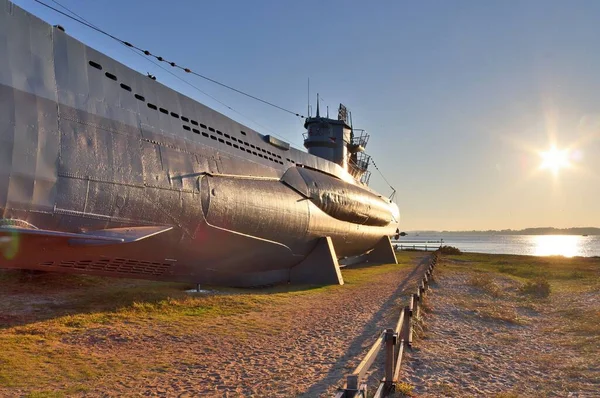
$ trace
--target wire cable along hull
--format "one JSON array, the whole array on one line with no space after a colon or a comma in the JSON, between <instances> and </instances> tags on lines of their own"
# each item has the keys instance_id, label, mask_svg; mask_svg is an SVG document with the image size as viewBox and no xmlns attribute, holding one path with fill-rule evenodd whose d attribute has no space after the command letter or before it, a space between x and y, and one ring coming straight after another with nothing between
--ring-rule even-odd
<instances>
[{"instance_id":1,"label":"wire cable along hull","mask_svg":"<svg viewBox=\"0 0 600 398\"><path fill-rule=\"evenodd\" d=\"M352 131L346 122L318 117L305 119L311 139L305 142L309 153L291 147L286 142L261 134L129 68L67 35L62 28L53 27L6 0L0 2L0 65L0 268L27 269L235 286L253 286L292 281L295 267L301 267L304 276L315 274L314 283L321 283L319 267L337 266L337 259L367 253L397 232L399 217L397 206L362 183L349 149ZM320 154L310 153L320 139L311 126L332 125L330 140L338 132L351 136L336 141L333 158L320 146Z\"/></svg>"}]
</instances>

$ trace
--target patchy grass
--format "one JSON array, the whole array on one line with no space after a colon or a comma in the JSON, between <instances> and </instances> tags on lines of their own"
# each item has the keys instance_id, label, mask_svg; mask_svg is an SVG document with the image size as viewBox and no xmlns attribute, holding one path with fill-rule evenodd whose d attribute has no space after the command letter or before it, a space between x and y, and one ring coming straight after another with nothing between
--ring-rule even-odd
<instances>
[{"instance_id":1,"label":"patchy grass","mask_svg":"<svg viewBox=\"0 0 600 398\"><path fill-rule=\"evenodd\" d=\"M567 258L559 256L548 256L544 257L536 256L504 255L493 255L473 253L464 253L460 256L447 256L448 259L456 261L455 267L462 263L467 268L484 270L497 272L521 278L530 278L546 276L551 280L564 280L589 278L592 277L596 279L600 278L600 258L586 257L579 257Z\"/></svg>"},{"instance_id":2,"label":"patchy grass","mask_svg":"<svg viewBox=\"0 0 600 398\"><path fill-rule=\"evenodd\" d=\"M277 324L278 313L293 305L309 306L312 300L325 301L334 295L351 294L352 290L372 282L383 275L414 266L416 260L424 253L398 253L399 265L379 265L343 269L344 286L299 286L281 285L259 289L203 288L212 290L211 294L189 294L184 291L193 287L185 284L116 279L58 274L28 274L15 271L0 271L0 395L9 388L19 388L28 392L18 394L33 397L60 397L86 393L91 386L108 375L149 374L168 372L168 363L176 360L156 346L155 337L160 336L184 341L200 328L210 333L228 333L244 340L253 333L275 334L292 325ZM148 354L142 358L124 354L128 347L136 344L148 347ZM253 312L265 314L262 321L249 321L241 316ZM114 346L123 347L123 355L115 355L119 350L103 349ZM218 350L216 345L206 350Z\"/></svg>"},{"instance_id":3,"label":"patchy grass","mask_svg":"<svg viewBox=\"0 0 600 398\"><path fill-rule=\"evenodd\" d=\"M488 321L495 322L504 322L515 325L521 325L525 324L525 320L518 313L515 307L491 298L483 298L475 296L465 297L457 299L457 304L461 307L472 312L475 317Z\"/></svg>"},{"instance_id":4,"label":"patchy grass","mask_svg":"<svg viewBox=\"0 0 600 398\"><path fill-rule=\"evenodd\" d=\"M539 339L552 341L552 348L565 355L555 353L551 355L543 352L521 359L525 361L534 361L537 367L549 371L559 366L571 391L577 391L582 380L598 380L598 353L600 349L600 258L577 258L474 254L466 253L460 256L444 256L439 272L460 276L471 289L455 298L455 304L469 316L491 322L502 322L536 331ZM511 390L495 395L499 397L520 396ZM499 339L506 339L507 344L513 343L511 336L498 335Z\"/></svg>"},{"instance_id":5,"label":"patchy grass","mask_svg":"<svg viewBox=\"0 0 600 398\"><path fill-rule=\"evenodd\" d=\"M538 278L532 281L527 281L520 289L521 293L535 297L540 298L545 298L550 295L551 289L549 282L544 278Z\"/></svg>"},{"instance_id":6,"label":"patchy grass","mask_svg":"<svg viewBox=\"0 0 600 398\"><path fill-rule=\"evenodd\" d=\"M501 290L499 286L489 274L485 273L477 273L470 278L467 283L471 286L476 288L494 297L501 297Z\"/></svg>"},{"instance_id":7,"label":"patchy grass","mask_svg":"<svg viewBox=\"0 0 600 398\"><path fill-rule=\"evenodd\" d=\"M394 396L397 397L412 397L413 395L414 386L412 384L404 382L400 382L395 385L395 392Z\"/></svg>"}]
</instances>

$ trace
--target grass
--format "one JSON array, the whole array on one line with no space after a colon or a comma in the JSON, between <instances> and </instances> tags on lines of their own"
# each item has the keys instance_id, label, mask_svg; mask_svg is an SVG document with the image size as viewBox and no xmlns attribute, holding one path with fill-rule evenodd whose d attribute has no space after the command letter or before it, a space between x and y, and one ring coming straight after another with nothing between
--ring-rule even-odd
<instances>
[{"instance_id":1,"label":"grass","mask_svg":"<svg viewBox=\"0 0 600 398\"><path fill-rule=\"evenodd\" d=\"M412 384L404 382L400 382L395 385L395 395L393 396L400 397L412 397L414 393L413 394L414 387Z\"/></svg>"},{"instance_id":2,"label":"grass","mask_svg":"<svg viewBox=\"0 0 600 398\"><path fill-rule=\"evenodd\" d=\"M494 297L501 297L501 290L499 286L489 274L477 273L470 278L467 283L472 286Z\"/></svg>"},{"instance_id":3,"label":"grass","mask_svg":"<svg viewBox=\"0 0 600 398\"><path fill-rule=\"evenodd\" d=\"M600 268L599 270L600 259L596 258L586 258L580 257L568 258L557 256L538 257L534 256L506 255L491 255L472 253L465 253L460 256L447 256L447 258L456 260L458 262L452 267L459 267L459 264L464 264L463 268L474 269L497 272L519 278L529 279L533 278L546 276L549 280L566 280L589 279L590 277L596 279L600 278Z\"/></svg>"},{"instance_id":4,"label":"grass","mask_svg":"<svg viewBox=\"0 0 600 398\"><path fill-rule=\"evenodd\" d=\"M531 281L527 281L520 289L521 293L535 297L541 298L545 298L549 296L551 292L550 284L547 279L543 278L537 278Z\"/></svg>"},{"instance_id":5,"label":"grass","mask_svg":"<svg viewBox=\"0 0 600 398\"><path fill-rule=\"evenodd\" d=\"M503 322L519 327L535 326L547 337L552 336L553 344L569 354L569 363L566 358L546 357L541 352L538 358L523 358L535 361L539 367L555 367L559 364L567 375L572 374L581 379L597 378L597 368L589 365L596 363L600 345L600 258L578 258L495 255L465 253L459 256L444 256L443 266L439 268L441 273L457 273L463 276L467 285L471 288L468 293L456 298L457 305L481 319L492 322ZM502 397L518 396L511 392L496 395ZM511 344L510 338L506 344Z\"/></svg>"},{"instance_id":6,"label":"grass","mask_svg":"<svg viewBox=\"0 0 600 398\"><path fill-rule=\"evenodd\" d=\"M28 275L18 272L0 272L0 396L6 388L22 388L32 397L59 397L85 393L87 388L108 375L125 374L153 374L167 372L171 358L152 342L153 335L185 339L201 330L211 333L229 333L243 340L254 334L277 334L290 325L279 324L277 313L292 305L310 305L311 300L326 300L336 294L352 294L352 290L369 283L380 276L414 266L414 261L423 253L398 253L399 264L350 268L342 270L345 286L298 286L282 285L259 289L205 288L214 289L213 294L189 294L184 291L193 287L184 284L115 279L55 274ZM113 354L116 350L102 350L101 347L118 346L125 348L147 335L149 340L148 354L144 357ZM260 321L250 320L241 316L251 313L265 313ZM207 347L208 351L219 347Z\"/></svg>"},{"instance_id":7,"label":"grass","mask_svg":"<svg viewBox=\"0 0 600 398\"><path fill-rule=\"evenodd\" d=\"M464 253L459 256L444 256L447 270L466 273L467 277L467 284L474 289L473 294L460 300L461 306L485 319L507 322L517 325L525 324L524 319L519 313L523 311L531 313L539 311L554 294L558 295L561 299L582 294L600 294L600 259L589 258L542 257L507 255L490 255L470 253ZM596 312L587 317L581 317L586 310L577 309L577 319L570 323L583 331L600 335L599 317ZM560 327L566 330L570 327L565 324Z\"/></svg>"}]
</instances>

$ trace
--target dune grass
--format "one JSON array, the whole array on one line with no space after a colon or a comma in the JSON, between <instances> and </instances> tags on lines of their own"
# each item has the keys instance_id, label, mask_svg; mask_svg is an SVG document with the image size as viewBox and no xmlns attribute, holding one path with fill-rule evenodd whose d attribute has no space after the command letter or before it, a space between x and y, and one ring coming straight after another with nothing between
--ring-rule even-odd
<instances>
[{"instance_id":1,"label":"dune grass","mask_svg":"<svg viewBox=\"0 0 600 398\"><path fill-rule=\"evenodd\" d=\"M581 257L569 258L554 256L543 257L511 255L493 255L469 253L458 256L446 256L450 261L452 268L489 272L493 272L509 276L521 282L528 280L541 279L547 279L558 289L575 289L582 292L588 288L596 289L600 283L600 258L585 258Z\"/></svg>"},{"instance_id":2,"label":"dune grass","mask_svg":"<svg viewBox=\"0 0 600 398\"><path fill-rule=\"evenodd\" d=\"M466 275L468 285L473 289L469 295L460 298L460 303L463 308L477 312L482 318L520 325L535 321L526 321L524 314L535 314L533 319L544 318L543 330L550 336L561 336L555 343L565 348L578 353L584 364L597 363L597 354L600 350L600 258L576 258L472 254L464 254L460 256L445 256L444 272L458 272Z\"/></svg>"}]
</instances>

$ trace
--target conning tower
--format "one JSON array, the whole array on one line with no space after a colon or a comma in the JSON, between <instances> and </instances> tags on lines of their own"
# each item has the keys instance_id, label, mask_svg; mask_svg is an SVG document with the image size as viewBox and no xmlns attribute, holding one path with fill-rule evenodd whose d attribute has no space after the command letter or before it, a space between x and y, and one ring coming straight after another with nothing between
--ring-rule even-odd
<instances>
[{"instance_id":1,"label":"conning tower","mask_svg":"<svg viewBox=\"0 0 600 398\"><path fill-rule=\"evenodd\" d=\"M346 170L357 180L367 185L371 173L367 170L371 158L363 152L370 136L363 130L356 130L360 134L356 134L352 127L351 115L344 105L340 104L338 112L338 120L320 116L319 103L317 98L316 116L306 118L304 126L307 131L304 135L304 145L310 154L329 160L339 165Z\"/></svg>"}]
</instances>

